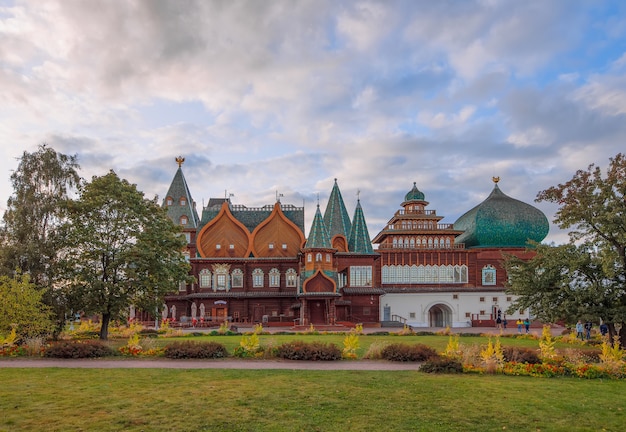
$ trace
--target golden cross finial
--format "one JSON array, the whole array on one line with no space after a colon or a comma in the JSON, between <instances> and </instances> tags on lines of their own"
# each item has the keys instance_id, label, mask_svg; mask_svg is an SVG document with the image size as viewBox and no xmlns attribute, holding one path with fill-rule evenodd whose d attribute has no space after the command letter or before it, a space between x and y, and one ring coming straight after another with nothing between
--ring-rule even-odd
<instances>
[{"instance_id":1,"label":"golden cross finial","mask_svg":"<svg viewBox=\"0 0 626 432\"><path fill-rule=\"evenodd\" d=\"M185 158L181 156L176 157L175 159L178 164L179 168L181 167L185 160Z\"/></svg>"}]
</instances>

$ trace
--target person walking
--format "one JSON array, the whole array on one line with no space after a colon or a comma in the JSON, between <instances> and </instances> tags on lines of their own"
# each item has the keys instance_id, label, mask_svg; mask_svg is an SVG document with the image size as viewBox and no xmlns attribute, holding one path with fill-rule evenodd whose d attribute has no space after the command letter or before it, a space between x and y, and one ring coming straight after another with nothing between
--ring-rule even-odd
<instances>
[{"instance_id":1,"label":"person walking","mask_svg":"<svg viewBox=\"0 0 626 432\"><path fill-rule=\"evenodd\" d=\"M581 340L584 340L583 333L583 325L581 321L579 319L576 325L576 330L577 336L575 337L579 338L579 336Z\"/></svg>"},{"instance_id":2,"label":"person walking","mask_svg":"<svg viewBox=\"0 0 626 432\"><path fill-rule=\"evenodd\" d=\"M524 325L526 334L530 333L529 332L530 324L530 319L528 318L527 317L524 321Z\"/></svg>"},{"instance_id":3,"label":"person walking","mask_svg":"<svg viewBox=\"0 0 626 432\"><path fill-rule=\"evenodd\" d=\"M517 322L516 322L518 330L518 333L521 334L522 332L522 330L523 322L521 318L518 318Z\"/></svg>"},{"instance_id":4,"label":"person walking","mask_svg":"<svg viewBox=\"0 0 626 432\"><path fill-rule=\"evenodd\" d=\"M584 326L586 338L588 340L590 340L590 333L593 325L591 321L587 321Z\"/></svg>"}]
</instances>

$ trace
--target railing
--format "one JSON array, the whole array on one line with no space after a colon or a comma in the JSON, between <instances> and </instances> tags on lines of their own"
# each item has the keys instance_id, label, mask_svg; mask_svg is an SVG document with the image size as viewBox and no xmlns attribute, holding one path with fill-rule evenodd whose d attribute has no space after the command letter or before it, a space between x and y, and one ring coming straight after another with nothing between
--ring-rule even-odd
<instances>
[{"instance_id":1,"label":"railing","mask_svg":"<svg viewBox=\"0 0 626 432\"><path fill-rule=\"evenodd\" d=\"M407 319L401 316L394 314L392 315L391 316L391 321L396 321L406 325L407 321Z\"/></svg>"},{"instance_id":2,"label":"railing","mask_svg":"<svg viewBox=\"0 0 626 432\"><path fill-rule=\"evenodd\" d=\"M401 209L396 212L396 215L409 215L413 214L420 215L436 215L436 210L411 210Z\"/></svg>"},{"instance_id":3,"label":"railing","mask_svg":"<svg viewBox=\"0 0 626 432\"><path fill-rule=\"evenodd\" d=\"M395 250L399 249L406 250L441 250L452 249L454 250L465 249L465 243L458 243L460 244L438 245L440 246L428 245L404 245L395 244L397 245L389 244L379 244L377 250Z\"/></svg>"},{"instance_id":4,"label":"railing","mask_svg":"<svg viewBox=\"0 0 626 432\"><path fill-rule=\"evenodd\" d=\"M454 229L454 224L440 223L430 225L426 224L419 224L408 226L409 225L402 226L400 222L400 224L390 224L385 227L385 231L404 231L427 230L449 230Z\"/></svg>"}]
</instances>

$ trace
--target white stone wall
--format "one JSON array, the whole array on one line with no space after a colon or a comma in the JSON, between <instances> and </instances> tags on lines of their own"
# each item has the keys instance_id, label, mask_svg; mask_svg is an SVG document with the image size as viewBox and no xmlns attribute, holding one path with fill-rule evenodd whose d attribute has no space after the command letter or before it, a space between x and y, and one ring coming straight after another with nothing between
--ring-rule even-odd
<instances>
[{"instance_id":1,"label":"white stone wall","mask_svg":"<svg viewBox=\"0 0 626 432\"><path fill-rule=\"evenodd\" d=\"M439 307L446 314L442 327L448 326L453 327L471 327L471 317L484 311L484 315L479 316L485 320L489 320L494 309L500 309L507 319L509 328L515 326L515 321L519 318L525 318L529 311L521 311L525 314L518 312L508 315L505 311L516 297L508 295L503 290L499 292L491 291L487 292L483 291L453 293L387 294L381 297L381 306L380 317L384 319L385 306L390 307L390 317L396 315L406 319L407 324L415 328L435 327L430 321L430 310Z\"/></svg>"}]
</instances>

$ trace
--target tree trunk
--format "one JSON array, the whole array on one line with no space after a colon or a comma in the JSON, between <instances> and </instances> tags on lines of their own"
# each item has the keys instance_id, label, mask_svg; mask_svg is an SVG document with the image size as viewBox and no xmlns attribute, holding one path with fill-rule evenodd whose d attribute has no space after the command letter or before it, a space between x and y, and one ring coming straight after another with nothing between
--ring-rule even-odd
<instances>
[{"instance_id":1,"label":"tree trunk","mask_svg":"<svg viewBox=\"0 0 626 432\"><path fill-rule=\"evenodd\" d=\"M626 323L624 322L621 323L621 328L619 332L619 335L620 345L622 348L626 347Z\"/></svg>"},{"instance_id":2,"label":"tree trunk","mask_svg":"<svg viewBox=\"0 0 626 432\"><path fill-rule=\"evenodd\" d=\"M614 337L617 333L615 327L615 323L610 322L612 323L607 323L607 326L609 330L609 334L608 332L610 342L612 346L614 339Z\"/></svg>"},{"instance_id":3,"label":"tree trunk","mask_svg":"<svg viewBox=\"0 0 626 432\"><path fill-rule=\"evenodd\" d=\"M111 317L111 313L103 313L102 318L100 334L100 340L107 340L108 338L108 328Z\"/></svg>"}]
</instances>

